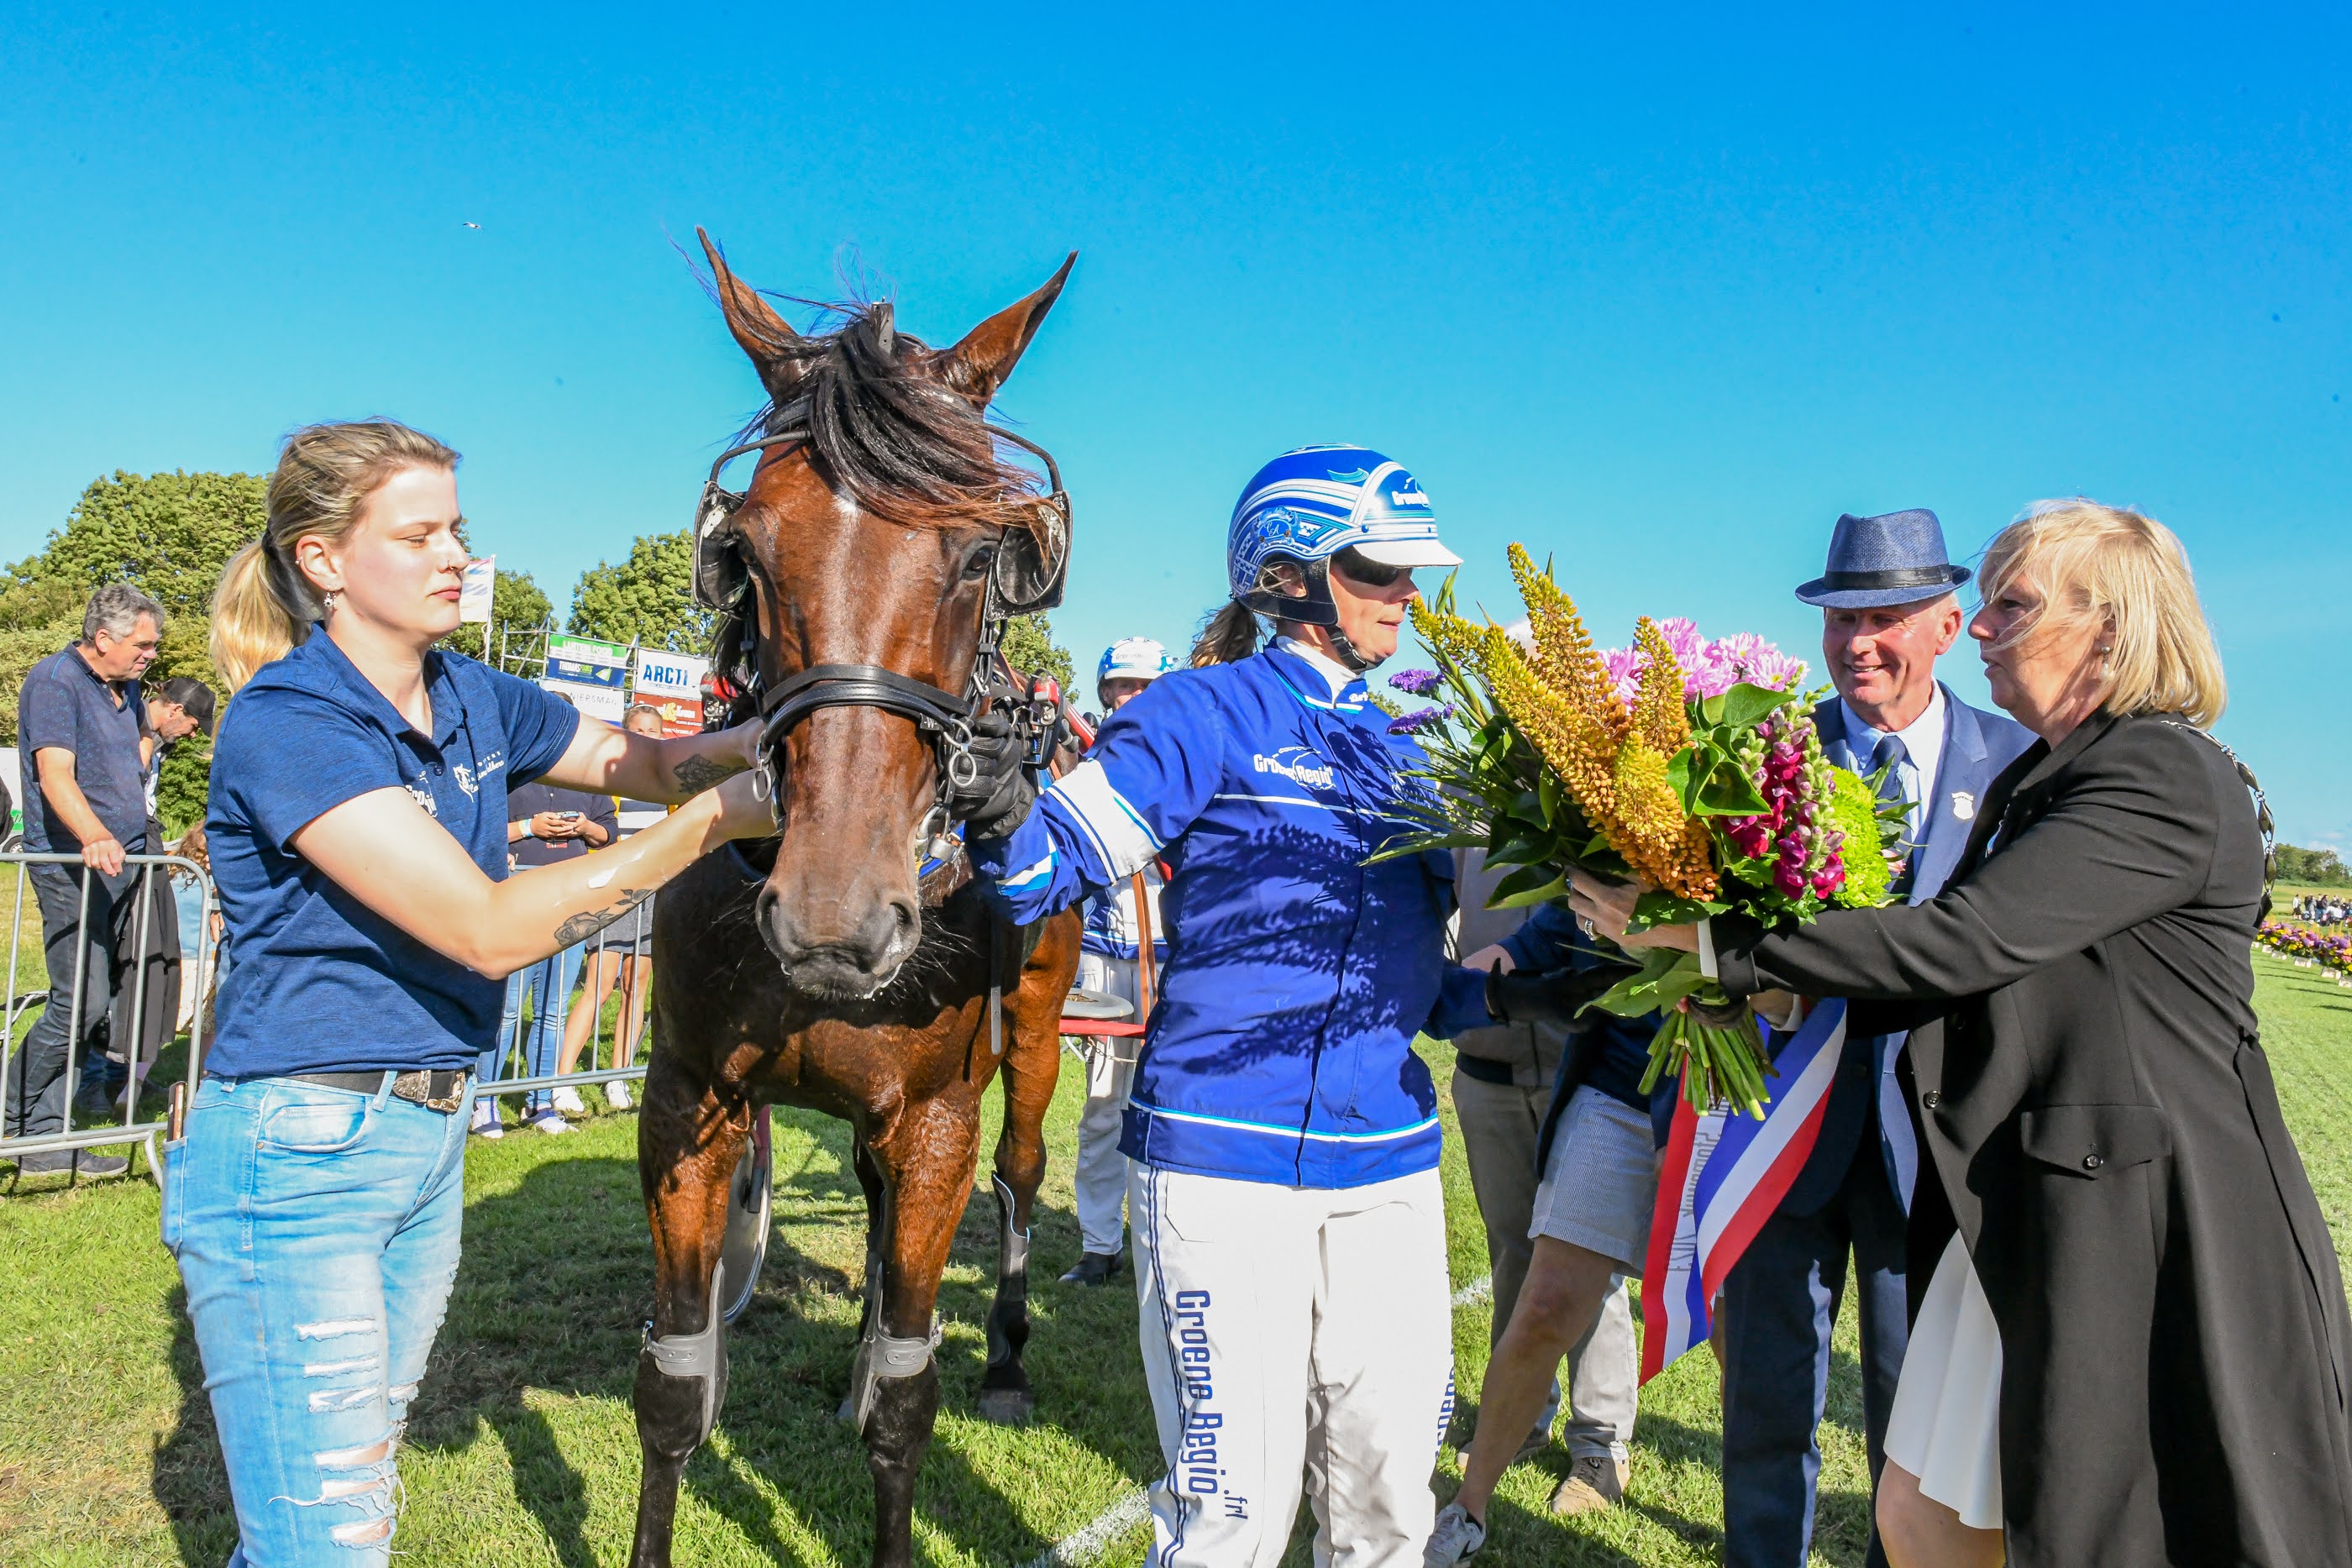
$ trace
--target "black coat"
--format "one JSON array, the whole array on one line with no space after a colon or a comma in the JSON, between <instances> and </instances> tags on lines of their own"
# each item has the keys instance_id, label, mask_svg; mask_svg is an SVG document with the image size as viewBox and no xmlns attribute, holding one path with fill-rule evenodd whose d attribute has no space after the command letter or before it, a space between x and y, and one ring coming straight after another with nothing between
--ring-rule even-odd
<instances>
[{"instance_id":1,"label":"black coat","mask_svg":"<svg viewBox=\"0 0 2352 1568\"><path fill-rule=\"evenodd\" d=\"M1946 892L1919 906L1830 913L1810 926L1764 935L1753 923L1718 919L1713 930L1723 983L1737 995L1769 987L1854 998L1855 1027L1909 1027L1913 1108L1927 1152L1908 1238L1915 1304L1956 1225L1967 1244L2003 1338L2000 1452L2009 1561L2019 1567L2352 1563L2352 1439L2345 1393L2352 1336L2337 1257L2287 1130L2255 1031L2250 946L2263 894L2261 846L2249 794L2216 745L2173 720L2098 716L2052 748L2038 742L2000 775Z\"/></svg>"}]
</instances>

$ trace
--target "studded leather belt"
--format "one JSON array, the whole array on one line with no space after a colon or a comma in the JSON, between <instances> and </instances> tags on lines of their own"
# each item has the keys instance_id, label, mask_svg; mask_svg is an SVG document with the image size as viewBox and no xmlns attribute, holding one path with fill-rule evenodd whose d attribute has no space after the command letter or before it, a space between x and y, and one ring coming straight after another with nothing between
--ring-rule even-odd
<instances>
[{"instance_id":1,"label":"studded leather belt","mask_svg":"<svg viewBox=\"0 0 2352 1568\"><path fill-rule=\"evenodd\" d=\"M393 1082L392 1095L446 1114L454 1113L464 1102L468 1074L457 1070L416 1071L397 1073ZM384 1076L383 1071L304 1073L290 1075L291 1081L372 1094L381 1091Z\"/></svg>"}]
</instances>

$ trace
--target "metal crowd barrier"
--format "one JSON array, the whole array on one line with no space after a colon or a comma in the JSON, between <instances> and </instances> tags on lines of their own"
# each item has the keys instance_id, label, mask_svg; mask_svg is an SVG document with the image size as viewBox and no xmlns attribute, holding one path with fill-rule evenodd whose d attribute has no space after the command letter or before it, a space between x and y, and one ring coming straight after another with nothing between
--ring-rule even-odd
<instances>
[{"instance_id":1,"label":"metal crowd barrier","mask_svg":"<svg viewBox=\"0 0 2352 1568\"><path fill-rule=\"evenodd\" d=\"M590 1033L574 1071L478 1082L476 1098L502 1098L645 1078L652 1042L649 937L645 954L635 960L639 967L640 1029L635 1050L635 1060L626 1065L612 1065L630 1020L630 1009L625 978L616 973L612 991L597 998L592 1010ZM576 980L584 991L588 977L601 967L605 955L617 949L625 966L639 946L633 937L615 936L620 930L649 932L656 901L650 897L636 910L586 940ZM528 1071L531 1035L539 1028L538 1014L551 1004L546 998L533 998L531 1019L527 1025L522 1007L518 1006L511 1031L498 1042L501 1072L509 1061L518 1061ZM615 995L621 999L608 1054L603 1026L605 999ZM555 1003L567 1024L572 1001L570 988Z\"/></svg>"},{"instance_id":2,"label":"metal crowd barrier","mask_svg":"<svg viewBox=\"0 0 2352 1568\"><path fill-rule=\"evenodd\" d=\"M135 968L127 1019L109 984L110 1024L122 1019L124 1039L108 1040L122 1055L129 1075L123 1125L76 1127L74 1122L90 1021L83 1017L92 943L87 932L95 872L74 854L15 851L0 854L0 866L14 867L13 923L10 936L5 1035L0 1038L0 1162L37 1154L134 1143L143 1150L150 1173L163 1179L158 1142L167 1130L164 1120L134 1121L142 1084L141 1037L154 944L153 877L184 872L201 898L195 955L181 954L183 998L193 998L185 1080L186 1094L193 1103L205 1055L207 1003L218 963L212 917L219 904L210 874L191 860L173 854L136 854L124 857L137 901L130 953ZM19 987L26 925L26 889L32 866L69 866L79 873L78 925L84 932L76 945L63 1083L64 1113L60 1131L36 1135L16 1132L26 1117L14 1097L24 1063L19 1023L27 1013L51 1004L56 986L31 992ZM157 1054L176 1036L176 1018L166 1020ZM120 929L107 933L104 942L121 962ZM37 926L41 925L37 894L34 914Z\"/></svg>"}]
</instances>

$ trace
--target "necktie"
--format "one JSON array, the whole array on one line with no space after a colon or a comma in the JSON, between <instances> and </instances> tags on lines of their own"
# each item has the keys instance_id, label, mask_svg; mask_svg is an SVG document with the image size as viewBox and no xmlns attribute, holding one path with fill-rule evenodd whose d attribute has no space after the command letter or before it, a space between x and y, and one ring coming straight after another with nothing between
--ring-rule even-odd
<instances>
[{"instance_id":1,"label":"necktie","mask_svg":"<svg viewBox=\"0 0 2352 1568\"><path fill-rule=\"evenodd\" d=\"M1881 800L1890 804L1901 802L1910 809L1906 812L1904 835L1907 847L1904 869L1895 880L1892 890L1898 898L1907 896L1918 852L1917 810L1904 782L1902 764L1907 759L1907 751L1899 735L1886 734L1879 737L1871 758L1871 772L1885 771L1877 789Z\"/></svg>"}]
</instances>

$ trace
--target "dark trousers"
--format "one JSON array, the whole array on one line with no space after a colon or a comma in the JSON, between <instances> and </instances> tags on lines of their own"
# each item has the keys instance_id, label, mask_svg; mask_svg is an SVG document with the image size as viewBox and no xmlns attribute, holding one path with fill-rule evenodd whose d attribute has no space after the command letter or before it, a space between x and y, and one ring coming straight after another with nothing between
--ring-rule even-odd
<instances>
[{"instance_id":1,"label":"dark trousers","mask_svg":"<svg viewBox=\"0 0 2352 1568\"><path fill-rule=\"evenodd\" d=\"M1846 1281L1849 1249L1858 1274L1861 1364L1868 1462L1874 1487L1884 1461L1884 1440L1907 1338L1906 1218L1886 1176L1874 1115L1866 1124L1843 1184L1820 1209L1803 1216L1778 1213L1768 1219L1726 1281L1723 1302L1723 1475L1726 1568L1802 1568L1809 1552L1821 1457L1815 1433L1824 1406L1832 1359L1832 1334ZM1871 1568L1885 1568L1886 1558L1874 1529L1866 1560Z\"/></svg>"},{"instance_id":2,"label":"dark trousers","mask_svg":"<svg viewBox=\"0 0 2352 1568\"><path fill-rule=\"evenodd\" d=\"M128 1059L150 1064L174 1036L182 986L182 948L176 896L168 867L153 867L144 873L147 909L142 919L135 903L119 925L117 956L119 977L114 998L111 1036L117 1054L128 1054L134 1040L137 1051ZM160 829L151 820L148 844L159 847L163 841ZM131 1015L136 1004L142 1016L135 1021Z\"/></svg>"},{"instance_id":3,"label":"dark trousers","mask_svg":"<svg viewBox=\"0 0 2352 1568\"><path fill-rule=\"evenodd\" d=\"M137 909L137 873L131 867L111 879L89 873L87 904L83 896L83 866L38 864L26 868L41 911L49 989L47 1002L8 1065L5 1134L9 1136L38 1136L64 1130L68 1061L70 1050L83 1075L103 1069L98 1054L110 1038L115 987L128 963L126 920ZM77 1012L74 986L79 974L82 993Z\"/></svg>"}]
</instances>

